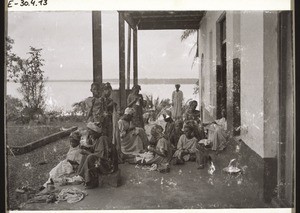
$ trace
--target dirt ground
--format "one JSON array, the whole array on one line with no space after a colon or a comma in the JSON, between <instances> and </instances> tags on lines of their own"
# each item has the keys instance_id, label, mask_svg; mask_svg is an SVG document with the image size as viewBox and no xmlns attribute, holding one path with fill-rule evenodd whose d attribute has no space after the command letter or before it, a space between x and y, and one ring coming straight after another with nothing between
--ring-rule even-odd
<instances>
[{"instance_id":1,"label":"dirt ground","mask_svg":"<svg viewBox=\"0 0 300 213\"><path fill-rule=\"evenodd\" d=\"M261 170L254 164L255 158L252 154L242 152L247 150L242 146L239 152L236 152L236 142L232 140L224 152L216 156L212 154L213 160L216 170L212 175L208 173L208 168L201 170L196 170L196 162L189 162L184 165L171 166L171 173L164 174L154 171L149 171L145 170L141 167L125 163L120 165L122 180L122 185L117 188L106 186L101 187L95 189L87 190L88 196L78 203L72 204L65 202L61 202L57 204L46 204L42 203L25 205L21 210L91 210L152 209L189 209L232 208L263 208L269 206L262 201L262 187L258 180ZM237 175L230 175L221 170L228 165L229 161L234 158L237 159L240 167L244 170L243 174ZM83 185L76 185L77 188L84 190Z\"/></svg>"}]
</instances>

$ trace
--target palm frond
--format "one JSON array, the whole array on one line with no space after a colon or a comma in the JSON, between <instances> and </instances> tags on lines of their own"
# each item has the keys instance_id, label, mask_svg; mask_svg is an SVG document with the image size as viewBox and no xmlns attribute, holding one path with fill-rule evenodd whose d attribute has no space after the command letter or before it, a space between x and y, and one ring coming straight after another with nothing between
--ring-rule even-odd
<instances>
[{"instance_id":1,"label":"palm frond","mask_svg":"<svg viewBox=\"0 0 300 213\"><path fill-rule=\"evenodd\" d=\"M196 32L198 31L195 29L186 29L188 30L184 30L183 34L181 36L181 41L184 41L185 40L190 36Z\"/></svg>"}]
</instances>

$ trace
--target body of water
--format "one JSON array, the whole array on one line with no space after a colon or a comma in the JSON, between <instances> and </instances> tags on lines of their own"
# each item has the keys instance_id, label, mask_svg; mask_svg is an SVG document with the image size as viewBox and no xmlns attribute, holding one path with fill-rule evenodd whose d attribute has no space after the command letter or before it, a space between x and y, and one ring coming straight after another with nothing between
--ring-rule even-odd
<instances>
[{"instance_id":1,"label":"body of water","mask_svg":"<svg viewBox=\"0 0 300 213\"><path fill-rule=\"evenodd\" d=\"M72 104L83 100L88 97L92 95L90 91L90 86L92 82L46 82L45 85L47 109L50 110L59 110L68 111L72 109ZM172 84L141 84L141 92L140 92L143 96L148 95L152 95L154 99L158 97L161 99L165 99L167 98L171 99L172 93L175 89L175 86ZM194 90L195 84L181 84L180 90L182 90L184 97L184 102L190 99L200 100L198 94L193 94ZM21 99L22 98L21 94L17 90L20 85L21 84L8 82L7 85L7 94ZM120 84L112 84L113 89L118 89Z\"/></svg>"}]
</instances>

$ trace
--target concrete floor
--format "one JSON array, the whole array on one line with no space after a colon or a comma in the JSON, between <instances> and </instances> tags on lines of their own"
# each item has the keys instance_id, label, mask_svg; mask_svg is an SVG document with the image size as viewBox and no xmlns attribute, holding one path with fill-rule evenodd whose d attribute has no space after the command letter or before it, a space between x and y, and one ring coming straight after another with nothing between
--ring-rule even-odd
<instances>
[{"instance_id":1,"label":"concrete floor","mask_svg":"<svg viewBox=\"0 0 300 213\"><path fill-rule=\"evenodd\" d=\"M214 164L216 169L212 176L208 172L208 168L201 170L196 170L196 162L189 162L184 165L171 166L171 173L164 174L154 171L148 171L126 163L120 165L122 180L122 185L117 188L106 186L90 190L87 190L88 196L78 203L70 204L63 202L56 204L27 204L21 210L86 210L141 209L192 209L215 208L262 208L271 207L262 200L263 190L261 179L263 170L260 166L261 162L251 150L243 144L240 144L240 149L237 153L236 147L238 143L232 140L226 149L217 156L212 154ZM227 166L230 160L236 158L240 167L244 170L243 174L237 175L230 175L221 170ZM77 188L84 189L83 185L78 185Z\"/></svg>"}]
</instances>

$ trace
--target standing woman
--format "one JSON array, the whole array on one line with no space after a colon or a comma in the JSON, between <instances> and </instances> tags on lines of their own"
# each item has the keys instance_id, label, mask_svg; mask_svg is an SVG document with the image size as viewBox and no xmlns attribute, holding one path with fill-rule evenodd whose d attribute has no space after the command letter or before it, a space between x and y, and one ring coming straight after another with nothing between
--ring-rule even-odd
<instances>
[{"instance_id":1,"label":"standing woman","mask_svg":"<svg viewBox=\"0 0 300 213\"><path fill-rule=\"evenodd\" d=\"M108 138L111 158L114 163L114 170L118 170L118 163L120 151L119 146L119 131L117 125L118 120L117 115L117 103L115 103L111 97L112 89L110 82L106 82L103 86L103 90L102 94L101 99L103 103L103 110L104 120L103 122L105 126L106 127L102 129L106 132L104 133Z\"/></svg>"},{"instance_id":2,"label":"standing woman","mask_svg":"<svg viewBox=\"0 0 300 213\"><path fill-rule=\"evenodd\" d=\"M113 136L113 114L114 108L117 104L110 98L112 92L112 88L109 82L108 82L103 85L103 90L101 98L101 100L103 103L103 113L104 117L105 133L111 143Z\"/></svg>"},{"instance_id":3,"label":"standing woman","mask_svg":"<svg viewBox=\"0 0 300 213\"><path fill-rule=\"evenodd\" d=\"M134 85L131 92L128 96L127 101L127 107L133 108L134 110L134 112L132 120L133 125L137 127L144 128L143 113L143 106L144 102L143 100L143 96L140 94L139 93L141 89L140 85Z\"/></svg>"},{"instance_id":4,"label":"standing woman","mask_svg":"<svg viewBox=\"0 0 300 213\"><path fill-rule=\"evenodd\" d=\"M182 118L182 108L183 94L181 90L179 90L180 86L180 84L176 84L175 86L176 90L172 92L172 105L173 113L172 113L174 120L177 120Z\"/></svg>"},{"instance_id":5,"label":"standing woman","mask_svg":"<svg viewBox=\"0 0 300 213\"><path fill-rule=\"evenodd\" d=\"M101 92L102 87L100 83L95 82L91 84L91 88L90 91L91 91L93 95L92 97L88 97L85 101L85 103L87 107L87 122L99 122L101 119L101 115L100 115L103 110L103 105L100 99L102 91Z\"/></svg>"}]
</instances>

